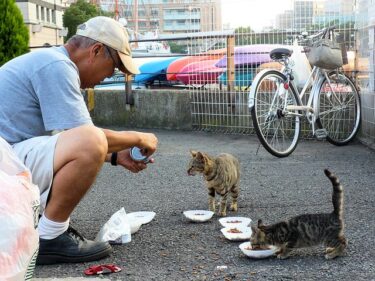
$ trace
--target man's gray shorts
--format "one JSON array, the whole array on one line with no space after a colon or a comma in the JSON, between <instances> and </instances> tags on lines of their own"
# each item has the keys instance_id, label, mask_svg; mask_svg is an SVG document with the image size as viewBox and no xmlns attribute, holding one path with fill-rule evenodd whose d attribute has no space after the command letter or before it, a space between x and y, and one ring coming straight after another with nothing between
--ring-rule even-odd
<instances>
[{"instance_id":1,"label":"man's gray shorts","mask_svg":"<svg viewBox=\"0 0 375 281\"><path fill-rule=\"evenodd\" d=\"M13 145L13 149L22 162L30 169L32 176L32 182L38 186L40 190L40 199L41 205L40 212L43 213L51 186L53 179L53 168L55 148L56 144L59 134L51 136L42 136L29 139Z\"/></svg>"}]
</instances>

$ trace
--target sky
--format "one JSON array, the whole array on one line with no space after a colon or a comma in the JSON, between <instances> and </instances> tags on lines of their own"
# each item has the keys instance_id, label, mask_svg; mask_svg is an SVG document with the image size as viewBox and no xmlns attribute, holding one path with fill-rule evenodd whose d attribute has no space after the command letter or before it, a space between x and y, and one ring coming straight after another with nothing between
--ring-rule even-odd
<instances>
[{"instance_id":1,"label":"sky","mask_svg":"<svg viewBox=\"0 0 375 281\"><path fill-rule=\"evenodd\" d=\"M271 25L275 20L276 15L281 13L285 10L292 9L292 0L222 0L221 4L222 8L222 23L225 24L230 23L230 28L235 28L241 26L249 26L256 31L260 31L262 27Z\"/></svg>"}]
</instances>

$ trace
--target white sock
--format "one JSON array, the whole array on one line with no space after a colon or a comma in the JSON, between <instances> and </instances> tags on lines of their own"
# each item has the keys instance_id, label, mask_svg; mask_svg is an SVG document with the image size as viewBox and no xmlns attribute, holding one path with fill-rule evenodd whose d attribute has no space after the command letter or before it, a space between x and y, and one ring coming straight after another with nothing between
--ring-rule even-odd
<instances>
[{"instance_id":1,"label":"white sock","mask_svg":"<svg viewBox=\"0 0 375 281\"><path fill-rule=\"evenodd\" d=\"M47 239L48 240L53 239L65 232L68 229L69 225L70 218L68 218L68 220L64 222L55 222L50 220L46 217L44 213L43 214L39 221L38 227L39 237L43 239Z\"/></svg>"}]
</instances>

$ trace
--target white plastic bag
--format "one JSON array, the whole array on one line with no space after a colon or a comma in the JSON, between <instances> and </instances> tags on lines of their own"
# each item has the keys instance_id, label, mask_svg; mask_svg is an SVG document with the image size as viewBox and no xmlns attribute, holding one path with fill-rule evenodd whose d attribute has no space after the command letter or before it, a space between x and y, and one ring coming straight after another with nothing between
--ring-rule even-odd
<instances>
[{"instance_id":1,"label":"white plastic bag","mask_svg":"<svg viewBox=\"0 0 375 281\"><path fill-rule=\"evenodd\" d=\"M302 46L299 46L297 41L295 41L292 47L293 51L293 53L290 59L290 63L292 67L293 70L294 80L295 85L299 88L302 89L306 82L311 72L311 66L305 54Z\"/></svg>"},{"instance_id":2,"label":"white plastic bag","mask_svg":"<svg viewBox=\"0 0 375 281\"><path fill-rule=\"evenodd\" d=\"M109 220L102 227L97 235L95 240L104 242L107 241L112 244L122 244L127 243L131 241L131 230L129 221L126 215L125 209L121 208L120 210L113 214Z\"/></svg>"},{"instance_id":3,"label":"white plastic bag","mask_svg":"<svg viewBox=\"0 0 375 281\"><path fill-rule=\"evenodd\" d=\"M31 173L16 156L13 152L9 144L0 137L0 227L0 280L14 281L23 280L30 280L33 274L34 269L39 247L39 237L37 227L39 212L39 188L31 183Z\"/></svg>"}]
</instances>

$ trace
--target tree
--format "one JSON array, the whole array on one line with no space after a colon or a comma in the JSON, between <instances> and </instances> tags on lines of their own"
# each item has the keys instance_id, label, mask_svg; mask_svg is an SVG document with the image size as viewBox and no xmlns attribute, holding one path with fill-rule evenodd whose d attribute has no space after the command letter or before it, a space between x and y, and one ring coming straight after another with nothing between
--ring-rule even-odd
<instances>
[{"instance_id":1,"label":"tree","mask_svg":"<svg viewBox=\"0 0 375 281\"><path fill-rule=\"evenodd\" d=\"M18 7L15 3L15 0L1 0L0 3L0 66L13 58L28 52L29 50L29 31L24 23L22 14Z\"/></svg>"},{"instance_id":2,"label":"tree","mask_svg":"<svg viewBox=\"0 0 375 281\"><path fill-rule=\"evenodd\" d=\"M68 8L66 10L63 16L63 22L64 26L68 28L68 34L64 39L66 41L76 33L77 26L85 22L91 18L101 15L104 16L113 17L114 13L110 12L106 12L102 10L96 6L83 0L79 0Z\"/></svg>"},{"instance_id":3,"label":"tree","mask_svg":"<svg viewBox=\"0 0 375 281\"><path fill-rule=\"evenodd\" d=\"M254 39L254 32L251 28L250 26L246 27L242 27L242 26L235 29L235 43L237 46L244 45L248 45L253 43Z\"/></svg>"},{"instance_id":4,"label":"tree","mask_svg":"<svg viewBox=\"0 0 375 281\"><path fill-rule=\"evenodd\" d=\"M170 49L172 53L184 53L188 52L186 50L186 46L181 44L178 44L174 42L169 42Z\"/></svg>"}]
</instances>

